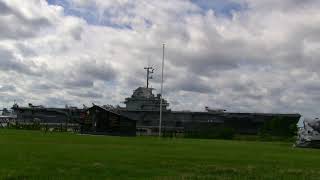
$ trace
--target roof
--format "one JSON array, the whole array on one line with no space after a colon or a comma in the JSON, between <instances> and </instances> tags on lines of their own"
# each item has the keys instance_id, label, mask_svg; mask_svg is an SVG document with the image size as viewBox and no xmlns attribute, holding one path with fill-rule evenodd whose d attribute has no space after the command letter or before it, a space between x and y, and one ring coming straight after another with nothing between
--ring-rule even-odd
<instances>
[{"instance_id":1,"label":"roof","mask_svg":"<svg viewBox=\"0 0 320 180\"><path fill-rule=\"evenodd\" d=\"M301 115L299 114L293 114L295 113L289 114L273 113L255 113L239 112L204 112L188 111L171 111L171 113L175 113L177 114L181 113L196 114L209 114L226 115L242 115L259 116L280 116L297 117L301 117Z\"/></svg>"},{"instance_id":2,"label":"roof","mask_svg":"<svg viewBox=\"0 0 320 180\"><path fill-rule=\"evenodd\" d=\"M0 115L0 119L9 118L11 118L14 119L18 117L15 115Z\"/></svg>"},{"instance_id":3,"label":"roof","mask_svg":"<svg viewBox=\"0 0 320 180\"><path fill-rule=\"evenodd\" d=\"M45 111L52 111L56 112L61 111L67 111L71 110L72 111L76 111L80 112L85 110L86 109L70 108L54 108L38 107L26 107L14 106L10 109L17 110L30 110Z\"/></svg>"},{"instance_id":4,"label":"roof","mask_svg":"<svg viewBox=\"0 0 320 180\"><path fill-rule=\"evenodd\" d=\"M98 108L104 111L106 111L113 114L124 117L130 120L135 121L137 120L131 118L131 117L126 116L122 114L120 114L116 112L110 111L110 110L105 108L101 106L95 105L93 105L93 106L87 109L88 110L95 108Z\"/></svg>"}]
</instances>

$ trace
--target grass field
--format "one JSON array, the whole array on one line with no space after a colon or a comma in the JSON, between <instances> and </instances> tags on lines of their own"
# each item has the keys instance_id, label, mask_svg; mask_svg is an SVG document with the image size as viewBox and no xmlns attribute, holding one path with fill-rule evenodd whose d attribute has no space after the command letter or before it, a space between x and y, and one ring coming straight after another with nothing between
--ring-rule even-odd
<instances>
[{"instance_id":1,"label":"grass field","mask_svg":"<svg viewBox=\"0 0 320 180\"><path fill-rule=\"evenodd\" d=\"M35 131L11 130L0 129L0 179L320 179L320 150L312 149L302 149L292 148L292 144L277 142L257 142L189 139L161 139L154 137L118 137L81 135L65 133L47 133Z\"/></svg>"}]
</instances>

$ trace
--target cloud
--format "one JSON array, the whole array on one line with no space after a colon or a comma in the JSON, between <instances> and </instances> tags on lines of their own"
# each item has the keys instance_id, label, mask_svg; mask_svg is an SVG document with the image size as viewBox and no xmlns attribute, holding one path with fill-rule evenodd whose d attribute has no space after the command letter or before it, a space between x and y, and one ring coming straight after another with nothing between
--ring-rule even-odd
<instances>
[{"instance_id":1,"label":"cloud","mask_svg":"<svg viewBox=\"0 0 320 180\"><path fill-rule=\"evenodd\" d=\"M231 16L232 18L232 14L237 11L240 11L247 8L245 3L240 3L236 1L230 0L221 1L217 0L209 0L211 1L203 0L192 0L190 1L194 3L205 10L209 10L211 9L215 11L218 15L230 17Z\"/></svg>"},{"instance_id":2,"label":"cloud","mask_svg":"<svg viewBox=\"0 0 320 180\"><path fill-rule=\"evenodd\" d=\"M15 86L11 85L3 85L5 86L0 86L0 92L12 92L16 91L16 90Z\"/></svg>"},{"instance_id":3,"label":"cloud","mask_svg":"<svg viewBox=\"0 0 320 180\"><path fill-rule=\"evenodd\" d=\"M37 71L38 71L37 67L33 67L36 66L32 61L26 62L19 60L15 57L14 56L11 51L3 49L0 48L0 58L2 59L0 62L0 70L3 71L12 71L18 73L32 75L37 75Z\"/></svg>"},{"instance_id":4,"label":"cloud","mask_svg":"<svg viewBox=\"0 0 320 180\"><path fill-rule=\"evenodd\" d=\"M320 76L319 72L320 42L319 30L320 18L318 14L320 3L314 0L300 1L285 0L281 1L272 0L208 1L197 0L193 1L164 1L74 0L70 1L58 0L53 1L31 0L27 4L12 0L1 0L0 5L0 76L0 85L12 84L14 91L2 91L6 96L5 104L18 96L21 102L29 102L54 106L62 106L67 103L76 105L89 104L93 101L99 104L117 104L132 93L132 89L145 85L145 72L142 68L150 64L156 69L150 84L158 93L161 77L162 44L166 43L165 60L165 96L172 104L172 109L177 110L183 109L202 110L206 106L221 108L231 111L254 112L297 112L310 116L318 116L319 96L317 92Z\"/></svg>"},{"instance_id":5,"label":"cloud","mask_svg":"<svg viewBox=\"0 0 320 180\"><path fill-rule=\"evenodd\" d=\"M84 87L88 87L92 88L94 84L93 84L94 82L92 80L88 79L80 79L78 78L74 79L70 77L68 79L67 77L64 83L67 88L75 88Z\"/></svg>"},{"instance_id":6,"label":"cloud","mask_svg":"<svg viewBox=\"0 0 320 180\"><path fill-rule=\"evenodd\" d=\"M0 22L1 20L0 28L1 30L0 35L0 39L21 39L33 37L37 35L41 29L41 28L49 26L51 24L49 20L47 18L43 17L27 17L24 13L13 7L9 6L6 2L0 1ZM19 28L16 27L19 26Z\"/></svg>"},{"instance_id":7,"label":"cloud","mask_svg":"<svg viewBox=\"0 0 320 180\"><path fill-rule=\"evenodd\" d=\"M64 81L64 84L69 88L90 87L92 88L94 86L94 82L99 80L104 82L115 81L117 76L116 72L112 66L111 64L108 64L102 61L90 60L82 60L74 63L70 65L64 73L66 77L63 77Z\"/></svg>"},{"instance_id":8,"label":"cloud","mask_svg":"<svg viewBox=\"0 0 320 180\"><path fill-rule=\"evenodd\" d=\"M117 74L111 64L104 63L103 61L100 63L95 60L91 60L89 61L85 61L81 63L78 67L78 73L83 75L85 76L89 76L90 79L97 79L107 81L115 79Z\"/></svg>"},{"instance_id":9,"label":"cloud","mask_svg":"<svg viewBox=\"0 0 320 180\"><path fill-rule=\"evenodd\" d=\"M103 95L92 91L88 91L86 92L70 92L71 95L79 97L88 98L93 98L95 99L99 98L103 98Z\"/></svg>"}]
</instances>

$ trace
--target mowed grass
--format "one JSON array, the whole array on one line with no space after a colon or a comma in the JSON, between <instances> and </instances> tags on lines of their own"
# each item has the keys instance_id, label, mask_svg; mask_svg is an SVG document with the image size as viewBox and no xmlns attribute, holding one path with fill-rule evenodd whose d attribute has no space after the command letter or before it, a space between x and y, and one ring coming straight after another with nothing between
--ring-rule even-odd
<instances>
[{"instance_id":1,"label":"mowed grass","mask_svg":"<svg viewBox=\"0 0 320 180\"><path fill-rule=\"evenodd\" d=\"M187 139L162 139L155 137L121 137L80 135L68 133L47 133L36 131L12 130L0 129L0 179L320 179L320 150L312 149L304 149L292 148L292 143L272 142L259 142Z\"/></svg>"}]
</instances>

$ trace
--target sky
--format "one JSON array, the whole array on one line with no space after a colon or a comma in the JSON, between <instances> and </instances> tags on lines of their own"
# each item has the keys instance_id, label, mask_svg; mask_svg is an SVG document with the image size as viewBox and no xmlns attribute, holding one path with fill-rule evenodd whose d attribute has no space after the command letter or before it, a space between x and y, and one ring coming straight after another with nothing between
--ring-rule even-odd
<instances>
[{"instance_id":1,"label":"sky","mask_svg":"<svg viewBox=\"0 0 320 180\"><path fill-rule=\"evenodd\" d=\"M185 110L204 111L204 107L219 108L234 112L299 113L307 117L318 117L320 102L320 23L320 0L209 0L59 0L0 0L0 107L11 107L15 101L23 107L29 103L51 107L78 106L96 104L108 104L125 106L122 103L137 87L146 85L145 66L152 66L156 69L150 84L159 94L161 78L162 44L165 44L164 97L169 101L171 110Z\"/></svg>"}]
</instances>

